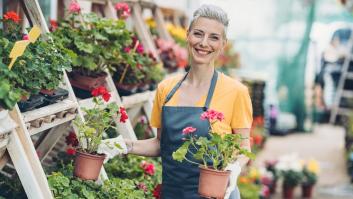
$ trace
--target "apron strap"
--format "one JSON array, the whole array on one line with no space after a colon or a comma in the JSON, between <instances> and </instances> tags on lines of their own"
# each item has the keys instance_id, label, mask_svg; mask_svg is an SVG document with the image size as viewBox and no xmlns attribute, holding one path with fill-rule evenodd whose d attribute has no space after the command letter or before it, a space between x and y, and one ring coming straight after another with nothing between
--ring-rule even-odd
<instances>
[{"instance_id":1,"label":"apron strap","mask_svg":"<svg viewBox=\"0 0 353 199\"><path fill-rule=\"evenodd\" d=\"M188 74L188 71L183 78L178 82L168 94L163 105L164 105L170 100L177 90L181 85L182 83L186 78Z\"/></svg>"},{"instance_id":2,"label":"apron strap","mask_svg":"<svg viewBox=\"0 0 353 199\"><path fill-rule=\"evenodd\" d=\"M218 72L215 70L212 78L210 87L208 93L206 101L204 107L204 111L207 111L208 107L209 108L212 97L214 92L218 77Z\"/></svg>"},{"instance_id":3,"label":"apron strap","mask_svg":"<svg viewBox=\"0 0 353 199\"><path fill-rule=\"evenodd\" d=\"M215 69L214 72L211 82L207 97L204 107L203 107L205 112L209 107L214 91L216 84L218 76L218 73ZM187 72L186 74L173 88L168 94L163 105L165 105L173 96L177 90L181 85L182 83L186 78L188 74Z\"/></svg>"}]
</instances>

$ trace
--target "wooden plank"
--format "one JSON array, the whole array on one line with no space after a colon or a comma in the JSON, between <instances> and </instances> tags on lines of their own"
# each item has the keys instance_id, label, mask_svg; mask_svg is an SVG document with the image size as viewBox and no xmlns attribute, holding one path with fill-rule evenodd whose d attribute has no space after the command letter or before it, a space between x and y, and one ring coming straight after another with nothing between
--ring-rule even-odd
<instances>
[{"instance_id":1,"label":"wooden plank","mask_svg":"<svg viewBox=\"0 0 353 199\"><path fill-rule=\"evenodd\" d=\"M66 117L61 119L56 119L54 122L50 123L45 123L39 128L31 128L29 131L31 136L44 131L60 125L73 120L76 118L76 114L71 114Z\"/></svg>"},{"instance_id":2,"label":"wooden plank","mask_svg":"<svg viewBox=\"0 0 353 199\"><path fill-rule=\"evenodd\" d=\"M19 177L22 183L22 185L29 199L48 199L52 197L50 190L44 191L44 187L41 187L41 183L38 180L38 174L33 168L32 162L28 158L28 152L27 147L23 147L21 135L17 131L13 131L10 136L10 141L8 145L8 151L11 157L11 159L15 167ZM45 173L42 171L43 175Z\"/></svg>"},{"instance_id":3,"label":"wooden plank","mask_svg":"<svg viewBox=\"0 0 353 199\"><path fill-rule=\"evenodd\" d=\"M23 1L29 14L33 25L36 25L41 28L43 34L44 33L48 33L49 31L49 30L43 15L41 11L41 9L37 0L23 0Z\"/></svg>"},{"instance_id":4,"label":"wooden plank","mask_svg":"<svg viewBox=\"0 0 353 199\"><path fill-rule=\"evenodd\" d=\"M0 159L0 171L1 171L10 159L9 155L6 151L4 155L3 153L3 155Z\"/></svg>"},{"instance_id":5,"label":"wooden plank","mask_svg":"<svg viewBox=\"0 0 353 199\"><path fill-rule=\"evenodd\" d=\"M138 93L133 95L127 96L123 96L122 98L122 102L125 108L129 108L135 106L133 105L143 103L145 102L152 98L154 98L155 95L155 91L146 91L142 93Z\"/></svg>"},{"instance_id":6,"label":"wooden plank","mask_svg":"<svg viewBox=\"0 0 353 199\"><path fill-rule=\"evenodd\" d=\"M13 132L17 132L15 136L18 136L19 142L15 142L18 146L17 147L20 151L21 144L23 148L25 152L26 153L17 152L14 147L13 150L13 154L20 153L24 156L20 158L28 159L30 165L32 170L31 171L28 167L24 172L33 172L35 174L33 179L27 179L30 180L37 181L40 187L41 191L40 193L44 196L45 199L53 198L51 191L50 191L46 176L43 169L41 165L35 149L32 142L31 138L26 129L26 127L24 123L20 118L21 118L20 111L17 105L16 105L14 109L10 113L11 118L20 126ZM18 171L16 167L17 172L22 172L24 171L19 171L24 168L19 167ZM27 182L25 180L23 186L29 186ZM14 161L12 156L11 159ZM25 164L27 163L22 163Z\"/></svg>"},{"instance_id":7,"label":"wooden plank","mask_svg":"<svg viewBox=\"0 0 353 199\"><path fill-rule=\"evenodd\" d=\"M159 55L150 33L147 29L147 28L142 16L142 10L139 4L137 3L133 3L129 5L131 5L132 13L131 17L134 22L135 26L135 29L139 38L146 49L152 53L157 59L159 62L160 60Z\"/></svg>"},{"instance_id":8,"label":"wooden plank","mask_svg":"<svg viewBox=\"0 0 353 199\"><path fill-rule=\"evenodd\" d=\"M113 4L111 0L106 0L106 5L104 7L104 14L106 18L117 19L118 19L117 12L115 9Z\"/></svg>"},{"instance_id":9,"label":"wooden plank","mask_svg":"<svg viewBox=\"0 0 353 199\"><path fill-rule=\"evenodd\" d=\"M37 119L42 118L46 116L52 115L62 111L77 107L77 104L73 101L66 99L62 101L60 101L57 103L53 104L37 109L23 113L22 114L24 122L28 122Z\"/></svg>"},{"instance_id":10,"label":"wooden plank","mask_svg":"<svg viewBox=\"0 0 353 199\"><path fill-rule=\"evenodd\" d=\"M68 122L62 125L58 126L57 126L51 129L45 137L41 142L37 148L37 152L38 150L41 154L40 159L42 162L48 155L55 146L56 144L65 133L67 133L67 132L70 125Z\"/></svg>"},{"instance_id":11,"label":"wooden plank","mask_svg":"<svg viewBox=\"0 0 353 199\"><path fill-rule=\"evenodd\" d=\"M156 27L160 37L165 40L168 41L173 41L173 39L166 28L166 23L164 19L163 14L160 9L161 8L156 7L156 8L152 10L154 15L154 19L156 22L157 27Z\"/></svg>"}]
</instances>

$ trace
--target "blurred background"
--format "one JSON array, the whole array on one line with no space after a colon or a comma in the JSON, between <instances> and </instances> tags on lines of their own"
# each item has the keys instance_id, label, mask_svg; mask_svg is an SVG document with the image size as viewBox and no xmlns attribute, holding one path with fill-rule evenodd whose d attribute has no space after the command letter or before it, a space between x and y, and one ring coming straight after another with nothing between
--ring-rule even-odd
<instances>
[{"instance_id":1,"label":"blurred background","mask_svg":"<svg viewBox=\"0 0 353 199\"><path fill-rule=\"evenodd\" d=\"M166 43L155 41L160 51L160 56L165 68L171 73L186 67L185 38L189 20L192 16L193 11L203 4L214 4L224 9L229 14L230 24L227 35L229 42L225 52L218 61L219 70L245 83L248 87L252 98L254 121L251 133L253 150L257 156L243 171L238 183L243 198L295 198L344 199L353 198L353 67L352 57L353 37L353 0L177 0L154 0L155 5L161 9L166 23L165 27L181 49L174 54L181 59L176 63L171 63L168 51L162 51ZM60 0L39 0L45 19L49 22L58 19L62 12ZM158 36L155 30L156 22L152 19L150 10L143 10L141 15L155 40ZM0 4L0 15L11 9L8 5L11 0L2 0ZM146 119L137 125L135 131L144 135L146 129L143 125ZM84 11L86 0L80 0L80 4Z\"/></svg>"}]
</instances>

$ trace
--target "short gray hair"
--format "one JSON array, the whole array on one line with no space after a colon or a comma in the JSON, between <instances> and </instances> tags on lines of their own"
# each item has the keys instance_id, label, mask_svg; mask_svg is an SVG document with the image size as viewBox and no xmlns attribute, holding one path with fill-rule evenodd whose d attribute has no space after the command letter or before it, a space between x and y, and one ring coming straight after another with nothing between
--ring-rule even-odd
<instances>
[{"instance_id":1,"label":"short gray hair","mask_svg":"<svg viewBox=\"0 0 353 199\"><path fill-rule=\"evenodd\" d=\"M193 17L191 21L189 26L189 30L190 30L193 24L198 18L202 17L218 21L219 22L224 25L225 31L225 36L226 34L229 23L228 15L227 14L223 9L219 7L214 5L205 4L200 7L193 13Z\"/></svg>"}]
</instances>

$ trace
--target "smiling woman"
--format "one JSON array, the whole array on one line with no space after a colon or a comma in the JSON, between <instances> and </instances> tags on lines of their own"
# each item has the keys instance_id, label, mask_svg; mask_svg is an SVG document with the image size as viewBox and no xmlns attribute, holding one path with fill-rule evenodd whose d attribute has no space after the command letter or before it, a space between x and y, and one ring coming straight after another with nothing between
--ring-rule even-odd
<instances>
[{"instance_id":1,"label":"smiling woman","mask_svg":"<svg viewBox=\"0 0 353 199\"><path fill-rule=\"evenodd\" d=\"M226 31L229 21L227 15L221 8L211 5L203 5L195 12L187 33L187 42L190 64L190 69L188 73L166 79L159 84L156 92L150 124L157 129L157 137L152 139L135 141L125 140L129 153L145 156L161 156L163 169L161 199L202 199L198 192L200 170L199 167L188 162L177 162L172 157L172 153L183 144L183 129L188 126L194 126L193 135L200 137L209 137L210 122L199 119L201 114L209 110L214 110L223 114L225 118L212 129L220 134L238 133L243 137L241 145L245 150L250 150L249 133L252 121L252 110L251 103L247 88L239 82L215 70L215 61L223 50L227 42ZM224 197L234 199L240 198L236 183L241 167L247 163L248 158L242 157L226 166L231 173L228 187ZM185 156L192 157L193 154L188 152Z\"/></svg>"}]
</instances>

